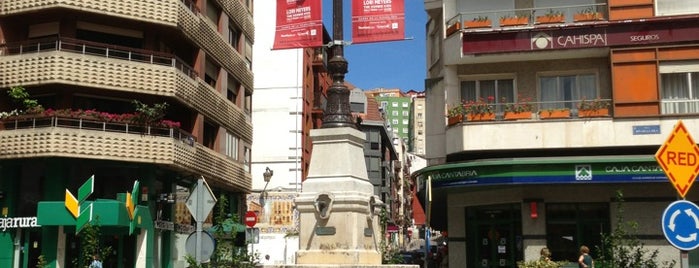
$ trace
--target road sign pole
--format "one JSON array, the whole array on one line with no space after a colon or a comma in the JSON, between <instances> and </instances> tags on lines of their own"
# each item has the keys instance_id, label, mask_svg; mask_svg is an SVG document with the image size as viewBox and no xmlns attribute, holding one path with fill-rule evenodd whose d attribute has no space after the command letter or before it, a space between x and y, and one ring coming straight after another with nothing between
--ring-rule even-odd
<instances>
[{"instance_id":1,"label":"road sign pole","mask_svg":"<svg viewBox=\"0 0 699 268\"><path fill-rule=\"evenodd\" d=\"M202 225L204 220L200 219L205 217L199 217L196 220L196 249L195 247L196 254L196 258L197 264L201 264L202 260L201 261L202 233ZM196 215L202 215L203 209L203 194L198 194L196 200L197 204L196 206L197 210ZM196 191L200 191L204 188L203 183L203 179L200 179L199 178Z\"/></svg>"},{"instance_id":2,"label":"road sign pole","mask_svg":"<svg viewBox=\"0 0 699 268\"><path fill-rule=\"evenodd\" d=\"M680 252L680 260L681 258L680 264L680 268L689 268L688 253L688 251L683 251L685 250L681 251Z\"/></svg>"}]
</instances>

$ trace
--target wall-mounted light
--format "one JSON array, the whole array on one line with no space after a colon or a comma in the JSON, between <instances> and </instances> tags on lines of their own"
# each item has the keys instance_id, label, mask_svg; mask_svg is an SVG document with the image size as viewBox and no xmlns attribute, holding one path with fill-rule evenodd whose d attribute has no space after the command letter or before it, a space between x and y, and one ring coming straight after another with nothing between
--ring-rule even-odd
<instances>
[{"instance_id":1,"label":"wall-mounted light","mask_svg":"<svg viewBox=\"0 0 699 268\"><path fill-rule=\"evenodd\" d=\"M537 203L536 201L531 201L529 202L530 208L530 218L535 219L537 219L538 218Z\"/></svg>"}]
</instances>

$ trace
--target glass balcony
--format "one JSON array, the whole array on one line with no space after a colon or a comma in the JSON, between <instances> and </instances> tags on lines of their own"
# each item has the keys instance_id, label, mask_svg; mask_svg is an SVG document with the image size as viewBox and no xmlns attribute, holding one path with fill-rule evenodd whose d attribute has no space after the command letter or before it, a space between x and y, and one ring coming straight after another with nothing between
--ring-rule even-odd
<instances>
[{"instance_id":1,"label":"glass balcony","mask_svg":"<svg viewBox=\"0 0 699 268\"><path fill-rule=\"evenodd\" d=\"M529 8L510 10L501 10L470 12L462 12L453 17L448 20L446 26L448 35L461 30L468 31L477 31L499 29L512 29L541 26L560 25L576 25L589 24L608 20L607 7L606 3L598 4L561 6L551 7Z\"/></svg>"}]
</instances>

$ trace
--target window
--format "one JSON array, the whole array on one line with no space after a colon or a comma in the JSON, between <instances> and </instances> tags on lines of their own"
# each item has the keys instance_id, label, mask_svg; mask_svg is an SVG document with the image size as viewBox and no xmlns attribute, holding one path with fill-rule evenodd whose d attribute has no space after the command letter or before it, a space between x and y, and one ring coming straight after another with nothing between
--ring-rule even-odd
<instances>
[{"instance_id":1,"label":"window","mask_svg":"<svg viewBox=\"0 0 699 268\"><path fill-rule=\"evenodd\" d=\"M697 5L695 0L655 0L656 5L656 16L680 15L683 14L692 14L699 13L699 5Z\"/></svg>"},{"instance_id":2,"label":"window","mask_svg":"<svg viewBox=\"0 0 699 268\"><path fill-rule=\"evenodd\" d=\"M392 119L392 125L398 125L399 124L399 120L397 119Z\"/></svg>"},{"instance_id":3,"label":"window","mask_svg":"<svg viewBox=\"0 0 699 268\"><path fill-rule=\"evenodd\" d=\"M699 113L699 63L689 64L661 64L660 68L661 90L661 114L667 114L694 113Z\"/></svg>"},{"instance_id":4,"label":"window","mask_svg":"<svg viewBox=\"0 0 699 268\"><path fill-rule=\"evenodd\" d=\"M399 115L399 111L395 110L394 110L391 112L392 116L398 116Z\"/></svg>"},{"instance_id":5,"label":"window","mask_svg":"<svg viewBox=\"0 0 699 268\"><path fill-rule=\"evenodd\" d=\"M409 116L409 111L402 111L402 115L405 116Z\"/></svg>"},{"instance_id":6,"label":"window","mask_svg":"<svg viewBox=\"0 0 699 268\"><path fill-rule=\"evenodd\" d=\"M238 138L232 134L228 132L226 132L225 139L225 155L235 160L239 159L238 158Z\"/></svg>"},{"instance_id":7,"label":"window","mask_svg":"<svg viewBox=\"0 0 699 268\"><path fill-rule=\"evenodd\" d=\"M228 79L228 80L226 96L227 99L234 104L237 104L237 99L238 91L240 87L240 83L231 76L229 74Z\"/></svg>"},{"instance_id":8,"label":"window","mask_svg":"<svg viewBox=\"0 0 699 268\"><path fill-rule=\"evenodd\" d=\"M547 245L551 250L553 256L557 256L557 259L571 261L577 260L580 246L585 245L592 249L601 246L601 233L609 233L610 229L609 210L608 204L604 203L589 203L575 204L564 203L560 204L546 204L546 217Z\"/></svg>"},{"instance_id":9,"label":"window","mask_svg":"<svg viewBox=\"0 0 699 268\"><path fill-rule=\"evenodd\" d=\"M421 127L419 128L423 127L423 122L421 121L419 122L417 122L418 127Z\"/></svg>"},{"instance_id":10,"label":"window","mask_svg":"<svg viewBox=\"0 0 699 268\"><path fill-rule=\"evenodd\" d=\"M429 43L430 63L432 64L436 63L439 59L440 53L440 48L441 32L439 27L436 27L435 22L432 22L430 26L431 27L433 28L429 35Z\"/></svg>"},{"instance_id":11,"label":"window","mask_svg":"<svg viewBox=\"0 0 699 268\"><path fill-rule=\"evenodd\" d=\"M423 105L422 104L418 104L417 107L417 109L423 109Z\"/></svg>"},{"instance_id":12,"label":"window","mask_svg":"<svg viewBox=\"0 0 699 268\"><path fill-rule=\"evenodd\" d=\"M417 116L418 119L422 119L423 118L423 114L422 113L418 113Z\"/></svg>"},{"instance_id":13,"label":"window","mask_svg":"<svg viewBox=\"0 0 699 268\"><path fill-rule=\"evenodd\" d=\"M402 122L404 125L408 125L409 123L409 119L403 119Z\"/></svg>"},{"instance_id":14,"label":"window","mask_svg":"<svg viewBox=\"0 0 699 268\"><path fill-rule=\"evenodd\" d=\"M402 133L406 134L409 133L409 129L407 128L403 128L402 131Z\"/></svg>"},{"instance_id":15,"label":"window","mask_svg":"<svg viewBox=\"0 0 699 268\"><path fill-rule=\"evenodd\" d=\"M407 102L402 102L402 107L405 108L409 107L409 103Z\"/></svg>"},{"instance_id":16,"label":"window","mask_svg":"<svg viewBox=\"0 0 699 268\"><path fill-rule=\"evenodd\" d=\"M245 52L244 50L245 61L247 68L250 69L252 68L252 62L253 64L252 58L253 52L252 47L253 49L253 43L252 45L251 41L246 38L245 43Z\"/></svg>"},{"instance_id":17,"label":"window","mask_svg":"<svg viewBox=\"0 0 699 268\"><path fill-rule=\"evenodd\" d=\"M563 108L576 109L577 101L583 99L594 99L599 97L597 85L597 79L595 74L579 74L575 75L555 76L543 76L539 78L540 88L540 99L542 103L541 108L546 109Z\"/></svg>"},{"instance_id":18,"label":"window","mask_svg":"<svg viewBox=\"0 0 699 268\"><path fill-rule=\"evenodd\" d=\"M386 109L387 105L388 107L388 102L386 101L381 101L381 108Z\"/></svg>"},{"instance_id":19,"label":"window","mask_svg":"<svg viewBox=\"0 0 699 268\"><path fill-rule=\"evenodd\" d=\"M495 103L495 104L503 102L508 103L514 102L515 95L514 86L514 79L502 79L500 80L485 80L463 81L461 83L461 98L462 102L473 102L481 100L491 103ZM497 106L498 111L502 110L501 106Z\"/></svg>"},{"instance_id":20,"label":"window","mask_svg":"<svg viewBox=\"0 0 699 268\"><path fill-rule=\"evenodd\" d=\"M244 149L244 157L243 161L244 169L245 172L250 172L251 154L251 149L247 146L245 146Z\"/></svg>"},{"instance_id":21,"label":"window","mask_svg":"<svg viewBox=\"0 0 699 268\"><path fill-rule=\"evenodd\" d=\"M365 106L363 102L350 102L350 111L354 113L366 113L365 108Z\"/></svg>"},{"instance_id":22,"label":"window","mask_svg":"<svg viewBox=\"0 0 699 268\"><path fill-rule=\"evenodd\" d=\"M218 26L221 10L215 3L214 1L207 1L206 8L206 14L210 21L217 27L219 27Z\"/></svg>"},{"instance_id":23,"label":"window","mask_svg":"<svg viewBox=\"0 0 699 268\"><path fill-rule=\"evenodd\" d=\"M393 102L391 103L392 107L398 107L398 103L397 102Z\"/></svg>"},{"instance_id":24,"label":"window","mask_svg":"<svg viewBox=\"0 0 699 268\"><path fill-rule=\"evenodd\" d=\"M211 61L207 61L205 65L205 82L211 86L215 88L216 88L216 85L219 72L219 67L216 65Z\"/></svg>"},{"instance_id":25,"label":"window","mask_svg":"<svg viewBox=\"0 0 699 268\"><path fill-rule=\"evenodd\" d=\"M241 32L235 27L233 21L229 21L228 38L228 42L236 51L240 52L239 48L239 44L240 36Z\"/></svg>"}]
</instances>

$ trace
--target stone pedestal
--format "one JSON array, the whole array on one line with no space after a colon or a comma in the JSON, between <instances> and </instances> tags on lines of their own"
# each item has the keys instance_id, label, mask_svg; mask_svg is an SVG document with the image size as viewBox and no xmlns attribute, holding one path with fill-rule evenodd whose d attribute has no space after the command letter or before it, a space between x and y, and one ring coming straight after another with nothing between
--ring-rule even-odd
<instances>
[{"instance_id":1,"label":"stone pedestal","mask_svg":"<svg viewBox=\"0 0 699 268\"><path fill-rule=\"evenodd\" d=\"M368 180L363 148L365 139L365 133L352 128L330 128L312 130L313 150L307 179L303 182L301 194L295 200L296 206L300 214L300 228L299 237L300 245L296 258L296 265L333 265L337 264L368 265L381 265L381 255L379 248L381 237L378 214L382 204L379 198L374 195L373 185Z\"/></svg>"}]
</instances>

